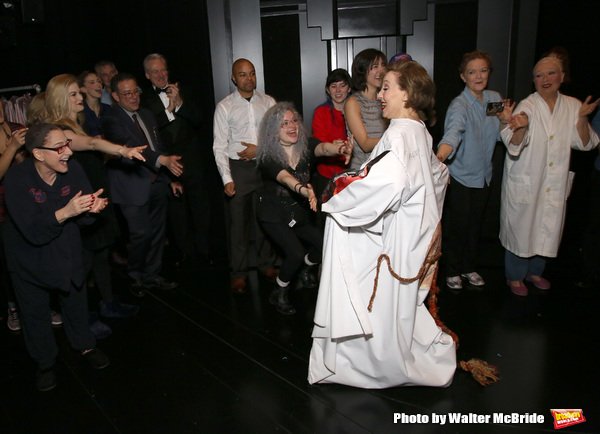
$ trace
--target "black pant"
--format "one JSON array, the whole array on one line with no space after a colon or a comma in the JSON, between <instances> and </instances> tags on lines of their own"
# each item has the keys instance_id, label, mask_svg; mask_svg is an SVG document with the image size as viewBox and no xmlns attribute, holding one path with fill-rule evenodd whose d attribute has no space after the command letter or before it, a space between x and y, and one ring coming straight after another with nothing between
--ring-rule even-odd
<instances>
[{"instance_id":1,"label":"black pant","mask_svg":"<svg viewBox=\"0 0 600 434\"><path fill-rule=\"evenodd\" d=\"M443 244L442 249L447 277L476 271L478 263L478 253L483 215L488 202L490 189L488 185L482 188L471 188L463 185L452 177L446 195L443 216Z\"/></svg>"},{"instance_id":2,"label":"black pant","mask_svg":"<svg viewBox=\"0 0 600 434\"><path fill-rule=\"evenodd\" d=\"M161 271L165 236L165 230L167 219L167 203L169 191L169 186L161 182L154 182L150 191L150 197L144 205L140 206L123 204L119 205L127 223L129 231L129 252L127 273L132 279L151 280L157 277Z\"/></svg>"},{"instance_id":3,"label":"black pant","mask_svg":"<svg viewBox=\"0 0 600 434\"><path fill-rule=\"evenodd\" d=\"M30 355L35 361L40 369L47 369L54 365L58 350L51 324L50 293L52 289L41 287L25 280L13 272L11 278L15 288L15 292L19 305L20 318L26 346ZM80 289L72 285L69 292L58 291L64 329L71 346L78 351L96 347L96 341L89 327L87 296L85 285Z\"/></svg>"},{"instance_id":4,"label":"black pant","mask_svg":"<svg viewBox=\"0 0 600 434\"><path fill-rule=\"evenodd\" d=\"M279 222L261 222L262 227L271 240L280 248L283 253L283 260L279 272L279 279L285 282L290 282L295 276L304 263L304 256L308 253L310 261L314 263L320 263L322 254L322 235L318 229L311 224L299 224L292 227L285 223ZM304 246L303 241L308 247L308 249Z\"/></svg>"},{"instance_id":5,"label":"black pant","mask_svg":"<svg viewBox=\"0 0 600 434\"><path fill-rule=\"evenodd\" d=\"M235 184L236 192L234 196L226 199L226 212L230 267L232 277L246 276L249 268L256 266L260 269L275 265L275 256L269 242L265 238L256 218L256 212L258 199L257 190L261 184L255 161L230 160L231 174ZM254 245L254 253L250 246Z\"/></svg>"}]
</instances>

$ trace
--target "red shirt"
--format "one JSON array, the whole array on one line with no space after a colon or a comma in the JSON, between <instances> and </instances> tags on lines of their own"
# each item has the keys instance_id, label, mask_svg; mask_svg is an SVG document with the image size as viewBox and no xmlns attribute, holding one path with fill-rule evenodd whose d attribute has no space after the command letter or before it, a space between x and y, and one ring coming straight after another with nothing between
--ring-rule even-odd
<instances>
[{"instance_id":1,"label":"red shirt","mask_svg":"<svg viewBox=\"0 0 600 434\"><path fill-rule=\"evenodd\" d=\"M321 142L332 142L335 140L347 140L347 133L345 120L342 112L337 110L327 103L319 106L314 111L312 123L312 135ZM327 178L331 178L342 171L346 170L343 157L338 156L334 157L320 157L317 161L317 172L321 175Z\"/></svg>"}]
</instances>

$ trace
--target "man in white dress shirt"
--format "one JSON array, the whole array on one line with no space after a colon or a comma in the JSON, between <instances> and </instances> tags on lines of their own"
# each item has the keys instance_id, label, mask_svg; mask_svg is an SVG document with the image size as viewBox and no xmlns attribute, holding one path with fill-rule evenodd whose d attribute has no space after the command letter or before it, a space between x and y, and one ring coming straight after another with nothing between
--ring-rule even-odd
<instances>
[{"instance_id":1,"label":"man in white dress shirt","mask_svg":"<svg viewBox=\"0 0 600 434\"><path fill-rule=\"evenodd\" d=\"M227 197L227 228L229 232L229 254L231 274L231 289L236 293L245 293L249 261L250 243L254 240L257 256L257 266L268 277L276 277L276 270L272 267L273 261L270 248L256 221L255 207L257 198L256 191L261 181L255 162L258 129L264 113L276 103L273 98L256 90L256 74L254 66L248 59L239 58L232 65L232 80L236 87L235 91L219 102L215 110L213 130L214 138L213 147L216 163L224 185L224 192Z\"/></svg>"}]
</instances>

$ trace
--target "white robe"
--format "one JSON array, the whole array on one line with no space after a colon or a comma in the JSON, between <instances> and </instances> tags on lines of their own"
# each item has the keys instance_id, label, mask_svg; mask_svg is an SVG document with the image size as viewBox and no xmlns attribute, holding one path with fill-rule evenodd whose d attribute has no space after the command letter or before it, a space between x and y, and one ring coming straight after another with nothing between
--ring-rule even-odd
<instances>
[{"instance_id":1,"label":"white robe","mask_svg":"<svg viewBox=\"0 0 600 434\"><path fill-rule=\"evenodd\" d=\"M556 257L562 234L567 201L575 174L569 171L571 148L581 150L589 150L598 145L598 136L590 126L590 141L583 145L576 128L576 124L581 103L577 99L559 94L552 114L543 98L537 92L530 95L517 106L514 113L526 112L529 119L529 128L521 144L509 144L514 131L507 127L500 133L508 151L505 160L502 189L500 231L500 241L507 250L521 257L537 256Z\"/></svg>"},{"instance_id":2,"label":"white robe","mask_svg":"<svg viewBox=\"0 0 600 434\"><path fill-rule=\"evenodd\" d=\"M432 140L423 123L407 119L394 119L369 158L374 158L387 150L391 151L374 165L364 179L353 182L322 206L329 215L326 222L321 280L314 321L313 344L310 355L308 379L310 383L337 383L366 388L382 388L405 385L449 386L457 364L454 341L436 325L424 303L430 287L427 283L402 284L391 276L384 262L380 273L378 288L372 311L366 310L372 292L378 257L384 253L390 256L393 269L404 278L411 278L417 275L426 255L434 232L440 220L448 173L446 166L439 162L432 151Z\"/></svg>"}]
</instances>

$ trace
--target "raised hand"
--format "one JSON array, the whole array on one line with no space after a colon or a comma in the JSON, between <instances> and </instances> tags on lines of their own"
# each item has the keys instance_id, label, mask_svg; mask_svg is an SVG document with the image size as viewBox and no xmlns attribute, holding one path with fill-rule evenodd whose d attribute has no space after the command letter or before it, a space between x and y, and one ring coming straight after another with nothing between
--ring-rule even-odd
<instances>
[{"instance_id":1,"label":"raised hand","mask_svg":"<svg viewBox=\"0 0 600 434\"><path fill-rule=\"evenodd\" d=\"M593 102L591 102L592 98L590 94L585 100L582 104L579 111L579 117L586 117L593 112L595 111L598 106L600 102L600 98L596 100Z\"/></svg>"},{"instance_id":2,"label":"raised hand","mask_svg":"<svg viewBox=\"0 0 600 434\"><path fill-rule=\"evenodd\" d=\"M17 150L22 147L25 143L25 136L28 129L27 128L23 128L12 132L12 133L9 141L7 146L13 147Z\"/></svg>"}]
</instances>

